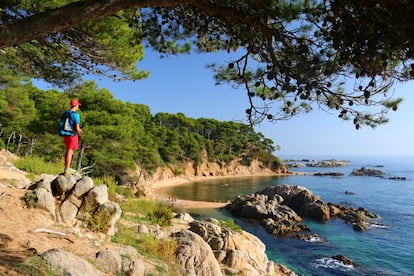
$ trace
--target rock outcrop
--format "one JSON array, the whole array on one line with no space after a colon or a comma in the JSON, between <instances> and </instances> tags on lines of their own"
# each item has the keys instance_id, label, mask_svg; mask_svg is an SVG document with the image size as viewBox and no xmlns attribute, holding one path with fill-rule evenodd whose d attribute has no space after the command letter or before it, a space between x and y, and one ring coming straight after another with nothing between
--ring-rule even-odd
<instances>
[{"instance_id":1,"label":"rock outcrop","mask_svg":"<svg viewBox=\"0 0 414 276\"><path fill-rule=\"evenodd\" d=\"M103 184L94 187L93 180L89 177L76 174L68 176L60 175L56 177L52 176L45 176L40 180L29 187L29 191L25 195L26 201L30 200L33 205L48 211L57 222L61 222L67 225L72 226L80 224L92 230L103 232L112 236L115 231L115 224L121 215L121 209L117 203L108 200L107 186Z\"/></svg>"},{"instance_id":2,"label":"rock outcrop","mask_svg":"<svg viewBox=\"0 0 414 276\"><path fill-rule=\"evenodd\" d=\"M366 230L368 221L378 218L377 215L362 208L357 209L325 202L304 187L298 186L279 185L267 187L263 190L251 195L240 195L233 200L226 208L235 216L258 220L266 229L270 233L274 235L294 235L297 237L304 237L315 238L314 234L306 235L302 234L311 230L305 225L299 223L303 220L300 216L305 216L320 221L326 221L334 217L342 218L346 223L352 224L355 231Z\"/></svg>"},{"instance_id":3,"label":"rock outcrop","mask_svg":"<svg viewBox=\"0 0 414 276\"><path fill-rule=\"evenodd\" d=\"M86 275L90 276L111 275L126 275L141 276L145 275L145 264L139 259L137 251L133 247L127 246L118 246L110 250L109 249L98 251L94 260L88 261L62 249L58 249L56 248L48 250L40 255L40 256L54 273L58 275L65 275L82 276Z\"/></svg>"},{"instance_id":4,"label":"rock outcrop","mask_svg":"<svg viewBox=\"0 0 414 276\"><path fill-rule=\"evenodd\" d=\"M300 160L284 160L284 163L285 161L287 167L293 167L297 168L304 167L325 167L323 168L332 167L342 167L347 166L349 165L349 161L332 159L318 161L311 159L304 159ZM305 162L307 163L302 163Z\"/></svg>"},{"instance_id":5,"label":"rock outcrop","mask_svg":"<svg viewBox=\"0 0 414 276\"><path fill-rule=\"evenodd\" d=\"M223 226L215 219L211 219L207 221L194 221L189 224L191 228L176 233L173 235L178 243L177 258L184 272L190 275L250 275L254 276L265 275L296 275L293 271L282 265L277 264L267 258L265 251L265 245L255 236L243 231L235 231Z\"/></svg>"},{"instance_id":6,"label":"rock outcrop","mask_svg":"<svg viewBox=\"0 0 414 276\"><path fill-rule=\"evenodd\" d=\"M60 249L50 249L41 255L41 258L45 260L48 266L51 267L52 271L61 275L66 275L81 276L86 275L95 276L99 276L103 274L98 270L90 263L86 260L79 257L75 255Z\"/></svg>"},{"instance_id":7,"label":"rock outcrop","mask_svg":"<svg viewBox=\"0 0 414 276\"><path fill-rule=\"evenodd\" d=\"M384 176L384 172L380 170L376 169L371 169L367 167L362 167L359 169L354 169L351 173L351 175L358 176L369 176L382 177Z\"/></svg>"},{"instance_id":8,"label":"rock outcrop","mask_svg":"<svg viewBox=\"0 0 414 276\"><path fill-rule=\"evenodd\" d=\"M182 230L174 234L174 237L177 243L177 247L176 252L177 260L180 266L184 273L188 275L198 275L215 276L222 275L221 270L219 264L216 260L214 255L210 247L203 240L200 236L188 230Z\"/></svg>"},{"instance_id":9,"label":"rock outcrop","mask_svg":"<svg viewBox=\"0 0 414 276\"><path fill-rule=\"evenodd\" d=\"M324 160L317 162L311 162L306 164L307 167L340 167L347 166L349 165L349 161L343 160L330 159L328 160Z\"/></svg>"}]
</instances>

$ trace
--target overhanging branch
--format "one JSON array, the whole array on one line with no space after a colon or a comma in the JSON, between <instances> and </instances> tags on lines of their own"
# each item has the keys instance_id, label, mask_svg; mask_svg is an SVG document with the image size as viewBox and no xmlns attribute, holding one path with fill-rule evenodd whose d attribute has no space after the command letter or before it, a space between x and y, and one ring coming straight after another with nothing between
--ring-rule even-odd
<instances>
[{"instance_id":1,"label":"overhanging branch","mask_svg":"<svg viewBox=\"0 0 414 276\"><path fill-rule=\"evenodd\" d=\"M0 49L14 46L37 38L46 36L51 33L64 31L69 28L91 20L101 18L128 8L134 9L148 7L169 7L179 5L181 1L159 0L110 0L106 1L98 0L87 0L72 3L60 8L48 10L34 15L21 20L0 26Z\"/></svg>"}]
</instances>

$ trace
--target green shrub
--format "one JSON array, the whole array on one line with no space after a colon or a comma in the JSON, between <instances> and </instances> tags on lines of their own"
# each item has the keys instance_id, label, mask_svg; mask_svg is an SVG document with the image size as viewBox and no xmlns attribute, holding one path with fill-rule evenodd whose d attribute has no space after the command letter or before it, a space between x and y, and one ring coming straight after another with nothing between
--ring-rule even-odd
<instances>
[{"instance_id":1,"label":"green shrub","mask_svg":"<svg viewBox=\"0 0 414 276\"><path fill-rule=\"evenodd\" d=\"M176 243L174 239L157 239L154 235L148 234L140 234L137 241L139 245L138 250L139 253L146 256L157 259L160 259L169 263L173 263L175 261L175 257L174 253L176 248Z\"/></svg>"},{"instance_id":2,"label":"green shrub","mask_svg":"<svg viewBox=\"0 0 414 276\"><path fill-rule=\"evenodd\" d=\"M116 192L117 183L114 177L112 176L104 175L106 176L97 177L93 178L93 181L95 185L99 185L104 184L107 186L108 194L115 196Z\"/></svg>"},{"instance_id":3,"label":"green shrub","mask_svg":"<svg viewBox=\"0 0 414 276\"><path fill-rule=\"evenodd\" d=\"M173 173L175 176L180 175L184 173L184 169L180 168L175 168L173 171Z\"/></svg>"},{"instance_id":4,"label":"green shrub","mask_svg":"<svg viewBox=\"0 0 414 276\"><path fill-rule=\"evenodd\" d=\"M171 220L172 222L173 214L172 216L173 211L172 207L168 205L165 203L159 203L156 209L151 212L148 213L147 218L153 223L155 223L161 226L164 226L171 225Z\"/></svg>"},{"instance_id":5,"label":"green shrub","mask_svg":"<svg viewBox=\"0 0 414 276\"><path fill-rule=\"evenodd\" d=\"M99 231L106 232L108 229L108 223L112 217L112 214L109 213L107 209L100 209L99 212L96 212L92 215L85 217L84 221L86 222L88 228L93 231Z\"/></svg>"},{"instance_id":6,"label":"green shrub","mask_svg":"<svg viewBox=\"0 0 414 276\"><path fill-rule=\"evenodd\" d=\"M241 226L237 225L234 221L233 219L230 219L226 221L220 221L220 226L229 228L230 229L233 231L238 232L236 233L241 233L242 231L242 230Z\"/></svg>"},{"instance_id":7,"label":"green shrub","mask_svg":"<svg viewBox=\"0 0 414 276\"><path fill-rule=\"evenodd\" d=\"M138 235L135 228L128 227L122 224L118 223L117 226L118 230L116 234L112 236L111 241L115 243L127 245L134 247L138 252L141 255L151 258L155 260L162 260L160 261L170 264L168 269L172 274L169 275L180 275L178 274L174 274L174 270L176 265L175 260L175 254L176 244L175 240L171 239L158 239L153 236L149 234L144 234ZM161 264L156 266L159 267L159 271L165 272L165 266ZM176 272L179 271L177 267Z\"/></svg>"},{"instance_id":8,"label":"green shrub","mask_svg":"<svg viewBox=\"0 0 414 276\"><path fill-rule=\"evenodd\" d=\"M23 199L26 204L29 208L35 208L37 205L38 197L37 199L37 194L33 191L27 191L23 197Z\"/></svg>"}]
</instances>

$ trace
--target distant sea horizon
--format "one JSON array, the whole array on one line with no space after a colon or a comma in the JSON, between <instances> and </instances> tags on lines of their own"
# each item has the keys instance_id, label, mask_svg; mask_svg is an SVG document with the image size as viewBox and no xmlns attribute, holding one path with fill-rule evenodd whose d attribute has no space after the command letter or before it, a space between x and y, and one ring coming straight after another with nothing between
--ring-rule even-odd
<instances>
[{"instance_id":1,"label":"distant sea horizon","mask_svg":"<svg viewBox=\"0 0 414 276\"><path fill-rule=\"evenodd\" d=\"M279 155L275 152L274 155L282 159L313 159L317 160L338 159L345 159L347 158L352 160L353 159L375 159L392 158L399 157L406 158L410 158L410 157L414 158L414 154L289 154Z\"/></svg>"}]
</instances>

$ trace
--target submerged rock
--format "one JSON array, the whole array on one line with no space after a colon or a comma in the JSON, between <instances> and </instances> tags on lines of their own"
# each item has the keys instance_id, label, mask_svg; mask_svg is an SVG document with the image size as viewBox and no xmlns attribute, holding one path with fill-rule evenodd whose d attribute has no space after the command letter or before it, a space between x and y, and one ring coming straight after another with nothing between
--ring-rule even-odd
<instances>
[{"instance_id":1,"label":"submerged rock","mask_svg":"<svg viewBox=\"0 0 414 276\"><path fill-rule=\"evenodd\" d=\"M320 172L312 174L315 176L326 176L339 177L344 175L343 173L335 172L331 172L323 173Z\"/></svg>"},{"instance_id":2,"label":"submerged rock","mask_svg":"<svg viewBox=\"0 0 414 276\"><path fill-rule=\"evenodd\" d=\"M350 265L354 266L356 264L353 261L343 255L335 255L337 256L332 256L331 258L342 262L345 265Z\"/></svg>"},{"instance_id":3,"label":"submerged rock","mask_svg":"<svg viewBox=\"0 0 414 276\"><path fill-rule=\"evenodd\" d=\"M390 180L404 180L408 179L405 177L398 176L394 177L389 177Z\"/></svg>"}]
</instances>

